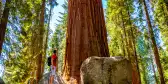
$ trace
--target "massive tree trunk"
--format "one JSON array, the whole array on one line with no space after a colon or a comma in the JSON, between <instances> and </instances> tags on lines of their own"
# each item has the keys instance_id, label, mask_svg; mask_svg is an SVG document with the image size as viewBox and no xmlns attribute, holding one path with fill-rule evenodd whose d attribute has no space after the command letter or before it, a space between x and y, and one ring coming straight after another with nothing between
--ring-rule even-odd
<instances>
[{"instance_id":1,"label":"massive tree trunk","mask_svg":"<svg viewBox=\"0 0 168 84\"><path fill-rule=\"evenodd\" d=\"M103 13L102 2L101 0L69 0L68 7L68 26L67 33L66 52L65 61L64 66L63 75L66 80L68 80L71 78L76 80L78 84L79 82L80 84L80 67L83 61L87 58L91 56L109 57L109 53L107 41L107 34L106 30L104 17Z\"/></svg>"},{"instance_id":2,"label":"massive tree trunk","mask_svg":"<svg viewBox=\"0 0 168 84\"><path fill-rule=\"evenodd\" d=\"M42 75L41 71L42 73L42 65L43 61L42 61L44 58L43 47L43 43L44 29L44 17L45 11L44 13L45 9L45 0L42 0L42 4L41 9L40 18L39 29L39 33L38 38L39 38L38 42L37 46L38 44L38 50L37 63L37 68L36 79L38 83L40 79L41 79Z\"/></svg>"},{"instance_id":3,"label":"massive tree trunk","mask_svg":"<svg viewBox=\"0 0 168 84\"><path fill-rule=\"evenodd\" d=\"M1 20L0 23L0 57L1 55L2 47L5 36L5 32L7 27L7 25L9 13L10 8L8 7L11 1L12 0L6 0L5 7L3 12L2 19L0 19Z\"/></svg>"},{"instance_id":4,"label":"massive tree trunk","mask_svg":"<svg viewBox=\"0 0 168 84\"><path fill-rule=\"evenodd\" d=\"M143 0L144 10L145 10L146 18L148 26L148 28L150 36L152 43L153 50L155 58L155 59L157 66L160 77L161 84L165 84L163 73L162 67L160 62L160 58L157 46L154 34L151 23L149 15L146 4L145 0Z\"/></svg>"}]
</instances>

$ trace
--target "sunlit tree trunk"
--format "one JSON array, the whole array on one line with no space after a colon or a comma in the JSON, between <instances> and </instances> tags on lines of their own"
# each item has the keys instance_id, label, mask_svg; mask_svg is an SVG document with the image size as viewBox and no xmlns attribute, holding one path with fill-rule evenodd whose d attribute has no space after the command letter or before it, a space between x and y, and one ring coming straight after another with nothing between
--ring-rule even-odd
<instances>
[{"instance_id":1,"label":"sunlit tree trunk","mask_svg":"<svg viewBox=\"0 0 168 84\"><path fill-rule=\"evenodd\" d=\"M154 59L152 55L150 55L151 62L152 66L152 70L154 74L155 82L155 84L158 84L159 83L158 78L157 79L155 68L156 70L154 63ZM152 51L151 46L149 41L148 43L148 48L150 51L151 53ZM149 36L148 38L147 36L147 40L150 40Z\"/></svg>"},{"instance_id":2,"label":"sunlit tree trunk","mask_svg":"<svg viewBox=\"0 0 168 84\"><path fill-rule=\"evenodd\" d=\"M138 72L137 76L137 80L138 79L136 84L141 84L141 78L140 74L139 63L137 55L136 50L135 38L133 34L133 29L131 27L131 34L132 40L133 44L132 42L133 48L132 46L133 50L133 54L132 57L133 55L133 60L135 63L136 69L137 74Z\"/></svg>"},{"instance_id":3,"label":"sunlit tree trunk","mask_svg":"<svg viewBox=\"0 0 168 84\"><path fill-rule=\"evenodd\" d=\"M121 33L122 43L123 48L122 46L124 57L126 56L125 49L125 45L123 35Z\"/></svg>"},{"instance_id":4,"label":"sunlit tree trunk","mask_svg":"<svg viewBox=\"0 0 168 84\"><path fill-rule=\"evenodd\" d=\"M49 12L48 25L46 31L45 39L44 46L44 58L46 58L47 51L48 45L48 38L50 27L51 14L52 16L51 12L52 14L52 4L51 0L49 1L50 7ZM45 59L41 60L43 61L42 64L42 69L41 67L42 71L41 74L43 74L44 70L44 63ZM57 67L57 69L58 69L58 68Z\"/></svg>"},{"instance_id":5,"label":"sunlit tree trunk","mask_svg":"<svg viewBox=\"0 0 168 84\"><path fill-rule=\"evenodd\" d=\"M42 0L42 3L40 17L39 30L39 34L38 38L39 38L38 42L37 46L38 44L38 50L37 63L37 68L36 79L38 83L42 76L42 72L41 74L42 70L41 66L42 68L42 63L43 63L42 61L44 58L43 54L44 56L43 49L43 43L44 29L44 17L45 11L44 13L45 9L45 0Z\"/></svg>"},{"instance_id":6,"label":"sunlit tree trunk","mask_svg":"<svg viewBox=\"0 0 168 84\"><path fill-rule=\"evenodd\" d=\"M160 62L160 58L158 50L156 43L156 42L153 31L150 19L146 4L145 0L143 0L144 10L146 15L147 25L148 23L148 28L150 36L152 43L153 50L155 58L155 59L157 66L160 77L161 84L165 84L163 73L162 67Z\"/></svg>"},{"instance_id":7,"label":"sunlit tree trunk","mask_svg":"<svg viewBox=\"0 0 168 84\"><path fill-rule=\"evenodd\" d=\"M124 39L126 44L126 47L128 59L132 59L130 57L129 45L127 37L126 28L124 22L124 20L123 15L121 10L120 14L121 12L122 25L124 35Z\"/></svg>"},{"instance_id":8,"label":"sunlit tree trunk","mask_svg":"<svg viewBox=\"0 0 168 84\"><path fill-rule=\"evenodd\" d=\"M145 83L145 84L149 84L147 80L146 73L147 75L145 64L143 61L141 61L140 65L141 63L141 65L143 77L143 79ZM144 60L143 59L142 56L140 56L140 60Z\"/></svg>"},{"instance_id":9,"label":"sunlit tree trunk","mask_svg":"<svg viewBox=\"0 0 168 84\"><path fill-rule=\"evenodd\" d=\"M9 5L11 1L12 0L6 0L5 7L3 12L2 19L0 19L1 20L0 23L0 57L1 55L2 47L5 35L5 33L7 26L8 19L9 13L9 9L10 11Z\"/></svg>"},{"instance_id":10,"label":"sunlit tree trunk","mask_svg":"<svg viewBox=\"0 0 168 84\"><path fill-rule=\"evenodd\" d=\"M138 77L137 83L135 84L141 84L141 79L139 67L139 63L137 55L136 46L136 44L135 39L136 41L134 34L133 28L136 28L134 27L133 26L131 20L130 16L131 18L130 11L128 3L127 5L128 9L127 7L128 10L127 11L129 19L130 31L131 35L130 33L131 38L129 38L133 41L132 42L133 56L132 54L133 58L134 63L135 61L136 71L138 74L137 79Z\"/></svg>"},{"instance_id":11,"label":"sunlit tree trunk","mask_svg":"<svg viewBox=\"0 0 168 84\"><path fill-rule=\"evenodd\" d=\"M65 79L68 80L71 78L75 79L78 82L76 83L80 83L80 67L83 61L87 58L91 56L109 57L109 53L107 41L107 34L106 30L104 17L103 13L102 2L101 0L69 0L68 7L68 25L67 34L66 51L64 67L63 74Z\"/></svg>"},{"instance_id":12,"label":"sunlit tree trunk","mask_svg":"<svg viewBox=\"0 0 168 84\"><path fill-rule=\"evenodd\" d=\"M124 18L121 10L121 17L122 21L123 31L125 36L126 48L128 56L128 58L131 62L132 63L132 67L133 73L132 71L133 80L132 78L133 82L132 80L133 84L139 84L140 78L139 77L137 68L135 64L136 64L136 62L134 58L133 60L134 56L133 58L131 57L135 55L133 53L134 53L132 45L132 41L131 40L132 38L127 39L128 35L127 34L126 28L124 22ZM132 49L132 53L131 52Z\"/></svg>"},{"instance_id":13,"label":"sunlit tree trunk","mask_svg":"<svg viewBox=\"0 0 168 84\"><path fill-rule=\"evenodd\" d=\"M154 79L155 77L156 84L158 84L158 80L156 75L155 66L154 68L154 63L152 55L150 55L152 63L152 68L154 75Z\"/></svg>"}]
</instances>

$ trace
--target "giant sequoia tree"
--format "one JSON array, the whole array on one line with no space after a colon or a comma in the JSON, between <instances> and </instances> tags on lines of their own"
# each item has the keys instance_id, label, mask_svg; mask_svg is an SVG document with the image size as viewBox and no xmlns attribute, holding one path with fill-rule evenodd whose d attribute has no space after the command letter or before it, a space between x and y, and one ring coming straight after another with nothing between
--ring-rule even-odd
<instances>
[{"instance_id":1,"label":"giant sequoia tree","mask_svg":"<svg viewBox=\"0 0 168 84\"><path fill-rule=\"evenodd\" d=\"M68 80L71 78L75 79L79 84L80 74L80 67L83 61L87 58L91 56L97 56L104 57L108 57L109 55L107 40L107 35L106 30L104 17L103 13L102 2L101 0L69 0L68 5L68 25L67 34L66 51L65 62L63 72L64 77Z\"/></svg>"}]
</instances>

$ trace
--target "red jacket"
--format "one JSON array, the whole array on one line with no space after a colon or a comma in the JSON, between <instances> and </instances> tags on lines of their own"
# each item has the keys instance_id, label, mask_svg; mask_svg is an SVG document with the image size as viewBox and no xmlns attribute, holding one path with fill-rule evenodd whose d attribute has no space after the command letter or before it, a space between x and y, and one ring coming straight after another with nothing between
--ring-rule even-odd
<instances>
[{"instance_id":1,"label":"red jacket","mask_svg":"<svg viewBox=\"0 0 168 84\"><path fill-rule=\"evenodd\" d=\"M55 54L53 54L51 58L51 60L53 64L51 65L56 66L57 55Z\"/></svg>"}]
</instances>

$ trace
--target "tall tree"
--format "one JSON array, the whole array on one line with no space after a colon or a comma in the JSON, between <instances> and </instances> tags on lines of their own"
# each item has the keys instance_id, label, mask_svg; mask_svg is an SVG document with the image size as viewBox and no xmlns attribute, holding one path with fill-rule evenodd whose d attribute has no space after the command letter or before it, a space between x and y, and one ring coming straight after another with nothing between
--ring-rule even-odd
<instances>
[{"instance_id":1,"label":"tall tree","mask_svg":"<svg viewBox=\"0 0 168 84\"><path fill-rule=\"evenodd\" d=\"M133 2L129 2L132 0L129 0L125 3L127 3L127 9L128 19L128 23L130 26L130 34L131 32L130 37L132 38L130 38L132 42L131 45L132 43L131 47L132 45L132 52L133 50L132 54L133 58L133 63L135 63L135 67L137 67L135 69L137 73L137 81L138 83L136 84L141 84L141 79L139 67L139 63L136 49L136 39L134 35L134 32L136 28L132 23L131 19L130 6L132 4L129 4Z\"/></svg>"},{"instance_id":2,"label":"tall tree","mask_svg":"<svg viewBox=\"0 0 168 84\"><path fill-rule=\"evenodd\" d=\"M65 65L64 63L63 76L64 76L66 80L70 80L70 78L75 79L79 84L80 74L80 67L83 61L87 58L91 56L97 56L104 57L108 57L109 55L108 47L107 42L107 35L106 30L104 17L103 13L102 2L101 0L69 0L68 5L68 24L67 33L66 48Z\"/></svg>"},{"instance_id":3,"label":"tall tree","mask_svg":"<svg viewBox=\"0 0 168 84\"><path fill-rule=\"evenodd\" d=\"M137 28L133 22L134 20L130 19L132 18L131 15L135 9L134 10L133 4L133 0L108 0L107 17L107 24L108 34L110 38L110 43L109 41L110 49L109 47L110 52L112 49L112 56L114 56L118 55L123 56L123 55L128 58L131 62L132 63L133 75L133 83L138 84L140 84L141 83L140 74L138 63L138 59L136 51L136 36L135 38ZM122 47L125 46L125 48ZM114 32L111 32L112 31Z\"/></svg>"},{"instance_id":4,"label":"tall tree","mask_svg":"<svg viewBox=\"0 0 168 84\"><path fill-rule=\"evenodd\" d=\"M147 8L146 1L144 0L142 0L143 6L144 4L144 9L145 13L148 26L148 29L151 41L152 41L152 45L155 58L155 59L157 66L160 77L161 84L165 84L163 73L162 66L160 60L159 52L157 46L155 38L153 31L152 25L150 20L149 13Z\"/></svg>"},{"instance_id":5,"label":"tall tree","mask_svg":"<svg viewBox=\"0 0 168 84\"><path fill-rule=\"evenodd\" d=\"M5 33L7 26L8 19L9 13L9 9L10 11L9 5L11 1L12 0L6 0L5 7L3 12L2 19L0 19L1 20L0 23L0 57L1 55L2 47L5 35Z\"/></svg>"},{"instance_id":6,"label":"tall tree","mask_svg":"<svg viewBox=\"0 0 168 84\"><path fill-rule=\"evenodd\" d=\"M38 41L39 45L37 46L39 51L38 50L39 53L37 57L37 64L36 79L37 83L38 83L42 76L41 70L42 72L42 66L41 66L43 62L42 61L44 58L44 54L43 47L44 49L43 45L43 41L44 37L43 39L44 33L44 21L45 7L45 0L42 0L41 11L40 15L39 30L38 40L39 39Z\"/></svg>"}]
</instances>

